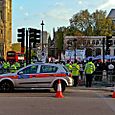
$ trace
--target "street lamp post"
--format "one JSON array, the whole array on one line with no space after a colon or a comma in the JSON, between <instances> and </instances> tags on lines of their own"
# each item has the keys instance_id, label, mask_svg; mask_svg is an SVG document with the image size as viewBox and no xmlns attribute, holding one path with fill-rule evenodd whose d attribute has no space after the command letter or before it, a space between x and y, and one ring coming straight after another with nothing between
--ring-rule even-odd
<instances>
[{"instance_id":1,"label":"street lamp post","mask_svg":"<svg viewBox=\"0 0 115 115\"><path fill-rule=\"evenodd\" d=\"M42 41L41 49L43 52L44 47L43 49L43 25L44 27L43 19L41 24L42 26L42 39L41 37Z\"/></svg>"}]
</instances>

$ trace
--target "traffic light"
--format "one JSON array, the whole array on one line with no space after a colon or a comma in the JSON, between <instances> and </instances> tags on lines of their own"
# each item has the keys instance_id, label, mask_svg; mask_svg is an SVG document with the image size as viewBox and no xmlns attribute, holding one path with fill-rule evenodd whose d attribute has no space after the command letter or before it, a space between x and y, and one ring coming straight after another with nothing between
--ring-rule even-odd
<instances>
[{"instance_id":1,"label":"traffic light","mask_svg":"<svg viewBox=\"0 0 115 115\"><path fill-rule=\"evenodd\" d=\"M34 41L35 35L35 29L31 28L29 28L29 41L32 42Z\"/></svg>"},{"instance_id":2,"label":"traffic light","mask_svg":"<svg viewBox=\"0 0 115 115\"><path fill-rule=\"evenodd\" d=\"M33 42L33 48L36 48L36 43L40 42L40 35L41 31L33 28L29 28L28 33L29 31L29 63L31 63L31 45ZM38 40L38 38L39 38L39 39Z\"/></svg>"},{"instance_id":3,"label":"traffic light","mask_svg":"<svg viewBox=\"0 0 115 115\"><path fill-rule=\"evenodd\" d=\"M109 47L110 49L110 45L111 47L113 43L111 39L113 37L111 36L106 36L106 54L107 52L107 55L110 50Z\"/></svg>"},{"instance_id":4,"label":"traffic light","mask_svg":"<svg viewBox=\"0 0 115 115\"><path fill-rule=\"evenodd\" d=\"M36 39L41 37L41 30L37 30L36 28L35 33L36 33L35 36Z\"/></svg>"},{"instance_id":5,"label":"traffic light","mask_svg":"<svg viewBox=\"0 0 115 115\"><path fill-rule=\"evenodd\" d=\"M35 38L33 43L33 47L36 48L36 43L40 43L41 31L36 29L35 34Z\"/></svg>"},{"instance_id":6,"label":"traffic light","mask_svg":"<svg viewBox=\"0 0 115 115\"><path fill-rule=\"evenodd\" d=\"M17 41L20 42L21 42L21 52L24 53L24 49L25 39L25 28L22 28L17 30L18 32L17 37L18 37Z\"/></svg>"},{"instance_id":7,"label":"traffic light","mask_svg":"<svg viewBox=\"0 0 115 115\"><path fill-rule=\"evenodd\" d=\"M40 41L41 31L36 29L30 28L29 29L29 42L33 43L33 47L35 48L36 43L40 43Z\"/></svg>"}]
</instances>

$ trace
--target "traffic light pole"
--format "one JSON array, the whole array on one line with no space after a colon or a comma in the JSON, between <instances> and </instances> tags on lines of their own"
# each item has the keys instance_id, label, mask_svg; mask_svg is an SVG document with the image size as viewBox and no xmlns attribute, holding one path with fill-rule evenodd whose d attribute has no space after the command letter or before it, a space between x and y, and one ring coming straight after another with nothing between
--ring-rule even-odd
<instances>
[{"instance_id":1,"label":"traffic light pole","mask_svg":"<svg viewBox=\"0 0 115 115\"><path fill-rule=\"evenodd\" d=\"M108 75L105 65L105 38L103 38L103 44L102 42L103 46L103 68L102 77L102 81L107 82ZM107 42L107 41L106 40L106 42Z\"/></svg>"},{"instance_id":2,"label":"traffic light pole","mask_svg":"<svg viewBox=\"0 0 115 115\"><path fill-rule=\"evenodd\" d=\"M28 65L28 30L26 28L26 65Z\"/></svg>"},{"instance_id":3,"label":"traffic light pole","mask_svg":"<svg viewBox=\"0 0 115 115\"><path fill-rule=\"evenodd\" d=\"M109 54L110 56L110 47L111 47L113 43L112 39L111 41L112 36L106 36L106 54Z\"/></svg>"},{"instance_id":4,"label":"traffic light pole","mask_svg":"<svg viewBox=\"0 0 115 115\"><path fill-rule=\"evenodd\" d=\"M29 40L29 64L31 64L31 46L30 37Z\"/></svg>"},{"instance_id":5,"label":"traffic light pole","mask_svg":"<svg viewBox=\"0 0 115 115\"><path fill-rule=\"evenodd\" d=\"M40 43L40 40L41 30L33 29L35 28L30 28L26 29L26 30L25 32L25 28L20 28L22 29L18 29L18 35L17 33L18 39L17 38L18 42L21 42L21 52L24 53L24 52L25 38L26 40L26 65L30 64L31 62L31 53L32 45L31 47L32 43L33 43L36 48L36 43ZM29 47L28 45L29 43ZM43 29L42 30L43 32Z\"/></svg>"},{"instance_id":6,"label":"traffic light pole","mask_svg":"<svg viewBox=\"0 0 115 115\"><path fill-rule=\"evenodd\" d=\"M25 28L20 28L22 29L18 29L18 36L17 34L18 38L17 40L19 41L17 42L21 42L21 53L24 53L24 49L25 41Z\"/></svg>"},{"instance_id":7,"label":"traffic light pole","mask_svg":"<svg viewBox=\"0 0 115 115\"><path fill-rule=\"evenodd\" d=\"M105 38L103 38L103 44L102 42L103 48L103 70L105 70Z\"/></svg>"}]
</instances>

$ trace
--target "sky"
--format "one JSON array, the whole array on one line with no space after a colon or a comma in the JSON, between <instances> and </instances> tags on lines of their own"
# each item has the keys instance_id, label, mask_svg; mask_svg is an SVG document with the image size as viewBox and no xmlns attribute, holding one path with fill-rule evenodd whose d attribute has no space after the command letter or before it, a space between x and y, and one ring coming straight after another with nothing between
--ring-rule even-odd
<instances>
[{"instance_id":1,"label":"sky","mask_svg":"<svg viewBox=\"0 0 115 115\"><path fill-rule=\"evenodd\" d=\"M44 23L43 30L48 32L52 38L53 29L54 27L56 31L58 27L66 26L64 27L66 27L70 25L69 23L69 19L71 19L74 14L78 13L82 10L84 10L89 9L87 10L91 13L96 11L97 10L102 10L107 12L107 14L109 13L111 9L115 9L115 0L12 0L12 28L13 32L12 33L13 37L12 42L15 43L17 42L17 29L22 28L27 28L25 29L32 28L41 29L42 27L41 25L42 19Z\"/></svg>"}]
</instances>

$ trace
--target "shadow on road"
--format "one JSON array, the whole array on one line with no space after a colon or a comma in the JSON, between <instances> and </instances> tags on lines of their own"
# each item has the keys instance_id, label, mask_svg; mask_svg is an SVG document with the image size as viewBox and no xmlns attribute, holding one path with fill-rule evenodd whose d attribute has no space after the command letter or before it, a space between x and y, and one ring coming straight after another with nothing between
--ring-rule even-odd
<instances>
[{"instance_id":1,"label":"shadow on road","mask_svg":"<svg viewBox=\"0 0 115 115\"><path fill-rule=\"evenodd\" d=\"M54 92L49 89L37 89L31 88L33 89L29 88L24 89L26 88L17 88L19 89L14 89L13 92L10 93L52 93ZM0 91L0 93L4 93L2 92Z\"/></svg>"},{"instance_id":2,"label":"shadow on road","mask_svg":"<svg viewBox=\"0 0 115 115\"><path fill-rule=\"evenodd\" d=\"M50 93L52 91L49 89L37 89L31 88L33 89L28 88L26 89L16 89L12 92L17 93Z\"/></svg>"}]
</instances>

